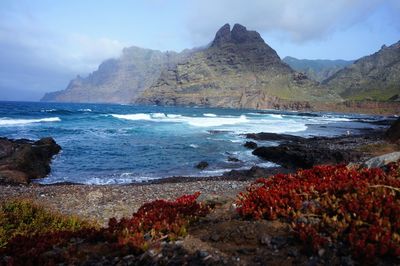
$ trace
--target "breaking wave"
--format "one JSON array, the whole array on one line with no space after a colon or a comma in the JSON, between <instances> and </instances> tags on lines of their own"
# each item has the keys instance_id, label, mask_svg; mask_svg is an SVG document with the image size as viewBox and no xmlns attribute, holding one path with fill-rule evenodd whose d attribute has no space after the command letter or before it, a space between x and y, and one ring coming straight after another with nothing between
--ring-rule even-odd
<instances>
[{"instance_id":1,"label":"breaking wave","mask_svg":"<svg viewBox=\"0 0 400 266\"><path fill-rule=\"evenodd\" d=\"M45 118L37 119L13 119L5 117L6 118L0 118L0 126L6 126L25 125L34 123L49 122L59 122L62 120L58 117Z\"/></svg>"}]
</instances>

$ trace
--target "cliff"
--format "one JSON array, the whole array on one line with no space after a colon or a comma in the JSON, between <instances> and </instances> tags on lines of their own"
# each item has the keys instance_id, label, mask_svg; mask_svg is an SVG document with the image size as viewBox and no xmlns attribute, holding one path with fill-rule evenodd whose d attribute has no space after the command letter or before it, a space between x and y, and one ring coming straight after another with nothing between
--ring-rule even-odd
<instances>
[{"instance_id":1,"label":"cliff","mask_svg":"<svg viewBox=\"0 0 400 266\"><path fill-rule=\"evenodd\" d=\"M235 24L231 31L230 25L226 23L216 34L214 39L208 48L194 53L185 60L170 68L163 70L159 79L149 88L144 90L142 94L135 102L143 104L203 106L210 106L240 108L253 108L306 109L312 107L312 102L325 101L335 101L339 99L336 95L323 88L316 82L309 79L304 75L296 72L281 60L274 49L268 46L257 32L247 30L243 25Z\"/></svg>"},{"instance_id":2,"label":"cliff","mask_svg":"<svg viewBox=\"0 0 400 266\"><path fill-rule=\"evenodd\" d=\"M344 99L355 100L368 100L391 101L400 101L400 41L388 47L384 45L379 51L371 55L363 57L355 61L354 64L348 66L324 81L323 84L327 86L332 90L340 94Z\"/></svg>"},{"instance_id":3,"label":"cliff","mask_svg":"<svg viewBox=\"0 0 400 266\"><path fill-rule=\"evenodd\" d=\"M42 98L42 101L57 102L79 102L94 103L99 102L110 103L129 103L134 99L145 89L151 86L158 78L162 70L176 63L180 58L185 56L186 52L180 54L173 52L164 52L136 47L124 48L122 54L119 59L110 59L103 62L98 69L85 78L79 76L71 81L65 90L49 93Z\"/></svg>"}]
</instances>

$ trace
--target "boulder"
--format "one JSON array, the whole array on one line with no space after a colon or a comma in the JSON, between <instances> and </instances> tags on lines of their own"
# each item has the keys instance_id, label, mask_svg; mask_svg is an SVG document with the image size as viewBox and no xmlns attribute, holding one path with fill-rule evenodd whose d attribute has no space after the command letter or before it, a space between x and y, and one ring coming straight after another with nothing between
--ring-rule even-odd
<instances>
[{"instance_id":1,"label":"boulder","mask_svg":"<svg viewBox=\"0 0 400 266\"><path fill-rule=\"evenodd\" d=\"M50 171L50 164L52 157L62 149L53 139L48 137L49 138L43 138L37 141L26 140L26 139L13 140L5 138L0 138L0 183L28 184L33 179L45 177Z\"/></svg>"},{"instance_id":2,"label":"boulder","mask_svg":"<svg viewBox=\"0 0 400 266\"><path fill-rule=\"evenodd\" d=\"M306 169L310 168L316 165L325 164L332 164L347 163L352 161L356 161L360 158L360 154L356 151L351 149L337 149L329 147L330 141L329 139L325 139L311 138L298 143L285 143L275 147L260 147L254 150L253 154L266 160L277 164L288 169L295 169L299 168Z\"/></svg>"},{"instance_id":3,"label":"boulder","mask_svg":"<svg viewBox=\"0 0 400 266\"><path fill-rule=\"evenodd\" d=\"M256 149L258 147L257 143L256 143L252 141L246 141L244 145L243 146L249 149Z\"/></svg>"},{"instance_id":4,"label":"boulder","mask_svg":"<svg viewBox=\"0 0 400 266\"><path fill-rule=\"evenodd\" d=\"M363 165L364 167L371 168L377 168L382 167L392 162L398 162L396 161L400 160L400 152L392 152L394 153L390 153L375 157L372 158L366 161Z\"/></svg>"},{"instance_id":5,"label":"boulder","mask_svg":"<svg viewBox=\"0 0 400 266\"><path fill-rule=\"evenodd\" d=\"M204 161L202 161L200 162L196 165L197 170L198 169L203 170L209 166L208 162Z\"/></svg>"},{"instance_id":6,"label":"boulder","mask_svg":"<svg viewBox=\"0 0 400 266\"><path fill-rule=\"evenodd\" d=\"M394 122L386 132L385 135L386 139L391 142L396 142L400 141L400 118Z\"/></svg>"}]
</instances>

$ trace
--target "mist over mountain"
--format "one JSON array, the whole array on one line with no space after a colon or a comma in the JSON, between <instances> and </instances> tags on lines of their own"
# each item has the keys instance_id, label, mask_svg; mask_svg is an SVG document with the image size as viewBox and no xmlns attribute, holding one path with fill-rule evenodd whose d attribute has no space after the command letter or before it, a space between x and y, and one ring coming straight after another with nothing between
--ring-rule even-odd
<instances>
[{"instance_id":1,"label":"mist over mountain","mask_svg":"<svg viewBox=\"0 0 400 266\"><path fill-rule=\"evenodd\" d=\"M104 103L129 103L147 88L151 86L157 79L163 69L175 64L191 52L185 51L181 53L171 52L164 52L136 47L124 48L121 56L116 59L109 59L100 64L97 70L85 78L78 76L70 82L65 90L49 93L42 98L42 101L71 102Z\"/></svg>"},{"instance_id":2,"label":"mist over mountain","mask_svg":"<svg viewBox=\"0 0 400 266\"><path fill-rule=\"evenodd\" d=\"M286 56L282 60L296 71L304 73L308 77L319 82L321 82L326 79L330 77L338 71L351 64L355 61L353 60L335 60L317 59L313 60L307 59L298 59L290 56Z\"/></svg>"}]
</instances>

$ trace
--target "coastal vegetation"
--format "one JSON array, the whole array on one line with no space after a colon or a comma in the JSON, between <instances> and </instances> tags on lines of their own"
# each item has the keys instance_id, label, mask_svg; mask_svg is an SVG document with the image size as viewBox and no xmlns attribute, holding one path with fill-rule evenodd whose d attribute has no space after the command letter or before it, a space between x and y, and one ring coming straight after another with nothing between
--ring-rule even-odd
<instances>
[{"instance_id":1,"label":"coastal vegetation","mask_svg":"<svg viewBox=\"0 0 400 266\"><path fill-rule=\"evenodd\" d=\"M293 174L283 175L279 174L269 178L261 178L247 188L247 192L239 194L237 204L239 213L243 218L276 220L274 219L282 219L290 223L297 236L304 244L304 250L309 253L317 252L322 248L328 246L337 248L341 245L350 249L355 258L369 260L381 256L400 257L400 164L388 164L385 170L379 168L367 169L361 169L349 168L343 165L333 166L317 166L308 170L300 170Z\"/></svg>"},{"instance_id":2,"label":"coastal vegetation","mask_svg":"<svg viewBox=\"0 0 400 266\"><path fill-rule=\"evenodd\" d=\"M361 263L379 260L395 261L400 255L400 162L390 164L383 168L374 168L370 169L350 167L342 165L323 165L291 174L279 174L266 178L260 178L250 185L245 192L239 193L233 205L239 216L232 215L226 210L211 209L218 204L198 200L199 193L182 196L173 201L157 200L145 204L130 217L121 219L111 218L107 227L100 228L96 223L83 221L75 217L66 217L48 211L32 202L23 200L9 201L2 204L0 215L1 243L0 254L5 258L2 262L11 265L50 262L87 262L88 257L99 256L125 257L130 254L141 257L149 250L162 250L166 247L164 243L174 243L190 236L192 226L201 226L203 218L221 212L219 219L233 225L241 221L257 224L261 220L276 220L290 227L295 243L302 254L309 256L321 254L327 250L334 254L350 254L353 259ZM211 231L213 223L205 225Z\"/></svg>"}]
</instances>

